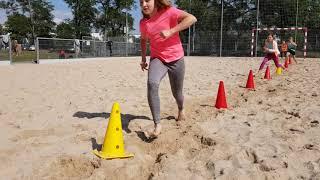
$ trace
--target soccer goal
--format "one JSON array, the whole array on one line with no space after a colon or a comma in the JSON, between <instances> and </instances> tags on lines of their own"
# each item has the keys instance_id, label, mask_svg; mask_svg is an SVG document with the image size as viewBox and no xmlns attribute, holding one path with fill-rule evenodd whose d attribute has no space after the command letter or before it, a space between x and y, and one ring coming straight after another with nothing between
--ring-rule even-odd
<instances>
[{"instance_id":1,"label":"soccer goal","mask_svg":"<svg viewBox=\"0 0 320 180\"><path fill-rule=\"evenodd\" d=\"M290 28L257 28L259 29L253 28L252 30L251 51L251 57L255 56L254 55L258 56L259 47L263 44L258 42L260 41L259 40L265 39L267 35L268 32L271 32L276 35L276 39L278 43L278 45L280 45L282 41L286 41L290 36L294 37L294 38L298 45L299 50L303 51L303 57L306 58L307 52L307 41L308 29L305 27L301 27L295 28L297 27L292 27ZM303 39L303 42L299 41L299 39ZM303 43L303 49L300 48Z\"/></svg>"}]
</instances>

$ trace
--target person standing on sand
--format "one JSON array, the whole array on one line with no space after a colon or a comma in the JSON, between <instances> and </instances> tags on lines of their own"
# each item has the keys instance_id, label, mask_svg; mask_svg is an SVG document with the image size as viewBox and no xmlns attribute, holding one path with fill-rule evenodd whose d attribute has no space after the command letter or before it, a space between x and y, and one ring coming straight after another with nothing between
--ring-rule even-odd
<instances>
[{"instance_id":1,"label":"person standing on sand","mask_svg":"<svg viewBox=\"0 0 320 180\"><path fill-rule=\"evenodd\" d=\"M179 36L179 32L189 27L198 20L192 15L184 11L178 9L172 6L169 0L140 0L140 5L143 17L140 21L141 43L140 41L141 49L141 54L142 58L140 63L141 71L148 70L148 80L147 85L148 97L148 101L153 118L154 124L154 128L145 132L146 137L156 137L161 133L160 116L160 109L159 86L160 82L168 72L172 92L178 106L178 114L177 121L183 120L185 118L183 105L184 101L183 90L183 84L185 71L184 56L184 52L181 41ZM149 69L146 60L146 49L147 41L150 41L150 48L151 52L150 56Z\"/></svg>"},{"instance_id":2,"label":"person standing on sand","mask_svg":"<svg viewBox=\"0 0 320 180\"><path fill-rule=\"evenodd\" d=\"M290 37L288 41L288 50L287 55L289 58L293 58L293 59L297 65L297 63L298 63L295 57L297 44L293 41L293 37Z\"/></svg>"},{"instance_id":3,"label":"person standing on sand","mask_svg":"<svg viewBox=\"0 0 320 180\"><path fill-rule=\"evenodd\" d=\"M265 43L263 49L265 53L265 56L261 64L259 69L258 74L260 74L262 69L263 69L265 65L269 60L273 59L275 65L278 69L279 67L283 68L281 64L279 62L279 54L280 54L277 43L274 39L272 34L270 33L265 41Z\"/></svg>"}]
</instances>

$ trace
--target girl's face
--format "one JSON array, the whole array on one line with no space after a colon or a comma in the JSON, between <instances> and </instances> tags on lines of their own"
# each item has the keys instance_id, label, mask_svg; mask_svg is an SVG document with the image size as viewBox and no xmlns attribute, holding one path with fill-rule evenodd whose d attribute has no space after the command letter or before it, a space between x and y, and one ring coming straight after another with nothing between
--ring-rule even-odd
<instances>
[{"instance_id":1,"label":"girl's face","mask_svg":"<svg viewBox=\"0 0 320 180\"><path fill-rule=\"evenodd\" d=\"M273 40L273 39L272 35L269 35L268 38L268 42L274 41Z\"/></svg>"},{"instance_id":2,"label":"girl's face","mask_svg":"<svg viewBox=\"0 0 320 180\"><path fill-rule=\"evenodd\" d=\"M144 15L150 16L154 13L155 9L155 0L140 0L140 6Z\"/></svg>"}]
</instances>

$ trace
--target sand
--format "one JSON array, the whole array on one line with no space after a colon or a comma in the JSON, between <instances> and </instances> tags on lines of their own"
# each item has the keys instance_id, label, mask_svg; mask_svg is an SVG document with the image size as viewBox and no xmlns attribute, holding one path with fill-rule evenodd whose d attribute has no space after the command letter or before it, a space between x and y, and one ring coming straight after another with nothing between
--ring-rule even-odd
<instances>
[{"instance_id":1,"label":"sand","mask_svg":"<svg viewBox=\"0 0 320 180\"><path fill-rule=\"evenodd\" d=\"M171 93L168 77L163 80L160 88L161 104L161 113L163 129L162 134L156 139L151 141L144 138L142 131L153 124L146 96L146 86L147 74L139 69L139 57L132 58L110 58L103 61L94 61L37 65L33 64L18 64L0 67L0 175L1 179L196 179L316 179L320 178L320 61L316 59L298 59L299 64L293 64L281 76L276 76L274 65L270 62L272 80L264 80L257 76L255 78L256 91L250 91L244 88L250 69L257 70L261 59L236 58L186 57L185 98L186 120L180 123L176 123L177 107ZM135 154L135 158L127 159L101 160L90 152L96 148L100 148L103 141L112 105L116 101L120 103L122 116L123 134L127 151ZM229 109L225 110L217 110L214 106L220 79L224 81Z\"/></svg>"}]
</instances>

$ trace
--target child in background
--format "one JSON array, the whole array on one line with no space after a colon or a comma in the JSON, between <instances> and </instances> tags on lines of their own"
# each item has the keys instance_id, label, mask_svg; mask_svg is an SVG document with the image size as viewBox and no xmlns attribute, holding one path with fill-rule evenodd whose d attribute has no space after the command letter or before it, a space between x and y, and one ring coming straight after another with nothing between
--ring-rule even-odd
<instances>
[{"instance_id":1,"label":"child in background","mask_svg":"<svg viewBox=\"0 0 320 180\"><path fill-rule=\"evenodd\" d=\"M297 62L297 61L295 57L297 44L293 41L293 37L290 37L288 43L288 50L287 55L288 57L293 59L295 62L296 64Z\"/></svg>"},{"instance_id":2,"label":"child in background","mask_svg":"<svg viewBox=\"0 0 320 180\"><path fill-rule=\"evenodd\" d=\"M273 59L274 62L277 68L281 67L282 68L283 68L281 64L279 64L279 59L278 57L280 53L279 51L277 42L273 39L273 35L270 33L267 38L264 45L263 49L265 53L265 56L260 66L258 73L259 74L264 67L264 66L269 60Z\"/></svg>"},{"instance_id":3,"label":"child in background","mask_svg":"<svg viewBox=\"0 0 320 180\"><path fill-rule=\"evenodd\" d=\"M282 41L281 48L281 57L284 58L286 57L288 49L288 46L286 42L284 41Z\"/></svg>"}]
</instances>

